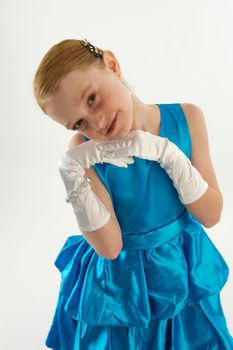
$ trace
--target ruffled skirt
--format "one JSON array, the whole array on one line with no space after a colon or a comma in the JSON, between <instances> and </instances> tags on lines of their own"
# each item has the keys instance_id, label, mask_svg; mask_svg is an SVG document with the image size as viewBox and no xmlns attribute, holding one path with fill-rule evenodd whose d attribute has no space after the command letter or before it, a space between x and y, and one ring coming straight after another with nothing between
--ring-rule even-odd
<instances>
[{"instance_id":1,"label":"ruffled skirt","mask_svg":"<svg viewBox=\"0 0 233 350\"><path fill-rule=\"evenodd\" d=\"M132 235L123 237L123 248L119 256L113 260L107 259L98 255L82 236L69 236L54 262L61 274L61 283L55 311L49 332L45 341L46 346L55 350L199 350L233 350L233 339L228 330L220 298L220 292L229 277L229 269L225 261L204 230L202 226L186 209L179 218L170 224L146 233Z\"/></svg>"}]
</instances>

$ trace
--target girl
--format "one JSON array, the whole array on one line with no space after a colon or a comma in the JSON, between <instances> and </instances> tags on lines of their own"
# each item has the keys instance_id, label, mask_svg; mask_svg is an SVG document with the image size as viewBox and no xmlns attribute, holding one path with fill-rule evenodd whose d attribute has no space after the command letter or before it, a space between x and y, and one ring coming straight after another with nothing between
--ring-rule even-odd
<instances>
[{"instance_id":1,"label":"girl","mask_svg":"<svg viewBox=\"0 0 233 350\"><path fill-rule=\"evenodd\" d=\"M61 274L61 284L55 312L45 343L47 347L57 350L142 350L146 349L201 350L233 349L233 339L228 330L220 298L220 292L228 279L229 267L202 227L211 227L220 221L223 201L211 160L204 117L200 107L189 103L145 104L134 93L122 76L119 63L111 51L98 49L87 40L62 40L52 47L43 58L34 77L33 86L36 99L44 113L68 129L78 130L71 140L68 149L59 159L58 168L66 190L66 200L72 207L82 235L69 236L54 262Z\"/></svg>"}]
</instances>

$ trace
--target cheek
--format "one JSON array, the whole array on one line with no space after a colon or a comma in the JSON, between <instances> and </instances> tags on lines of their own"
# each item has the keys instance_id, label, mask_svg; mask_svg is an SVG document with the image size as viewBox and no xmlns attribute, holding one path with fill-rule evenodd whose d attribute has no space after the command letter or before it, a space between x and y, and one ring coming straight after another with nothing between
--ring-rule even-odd
<instances>
[{"instance_id":1,"label":"cheek","mask_svg":"<svg viewBox=\"0 0 233 350\"><path fill-rule=\"evenodd\" d=\"M116 94L115 94L111 91L104 94L102 94L101 100L99 104L99 107L107 112L112 112L116 104Z\"/></svg>"},{"instance_id":2,"label":"cheek","mask_svg":"<svg viewBox=\"0 0 233 350\"><path fill-rule=\"evenodd\" d=\"M101 100L99 106L100 108L104 108L106 111L111 112L117 111L119 109L127 109L128 97L127 91L125 91L122 87L122 86L117 83L110 85L109 88L104 90L105 91L100 92Z\"/></svg>"},{"instance_id":3,"label":"cheek","mask_svg":"<svg viewBox=\"0 0 233 350\"><path fill-rule=\"evenodd\" d=\"M113 113L118 112L120 117L121 123L124 122L126 129L130 124L131 126L132 118L132 98L128 91L124 88L123 87L118 85L114 85L108 90L103 90L99 91L100 100L99 101L97 106L96 111L100 111L104 112L107 116L109 115L111 119Z\"/></svg>"}]
</instances>

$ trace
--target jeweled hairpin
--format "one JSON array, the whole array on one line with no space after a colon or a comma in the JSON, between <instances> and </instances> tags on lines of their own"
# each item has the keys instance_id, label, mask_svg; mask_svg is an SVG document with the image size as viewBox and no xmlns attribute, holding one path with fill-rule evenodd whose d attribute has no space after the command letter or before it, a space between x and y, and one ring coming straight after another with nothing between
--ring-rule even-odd
<instances>
[{"instance_id":1,"label":"jeweled hairpin","mask_svg":"<svg viewBox=\"0 0 233 350\"><path fill-rule=\"evenodd\" d=\"M82 40L80 41L82 45L83 45L88 48L91 53L92 53L97 57L98 57L102 58L102 54L103 56L102 52L101 52L93 45L85 39L86 40Z\"/></svg>"}]
</instances>

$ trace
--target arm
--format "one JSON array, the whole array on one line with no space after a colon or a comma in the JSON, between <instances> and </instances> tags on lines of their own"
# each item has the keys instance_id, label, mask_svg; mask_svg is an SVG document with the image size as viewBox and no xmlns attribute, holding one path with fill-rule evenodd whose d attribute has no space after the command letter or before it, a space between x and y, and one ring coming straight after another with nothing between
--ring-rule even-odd
<instances>
[{"instance_id":1,"label":"arm","mask_svg":"<svg viewBox=\"0 0 233 350\"><path fill-rule=\"evenodd\" d=\"M222 200L220 192L217 191L216 180L210 158L207 139L207 132L205 128L204 119L203 115L198 107L187 103L188 107L188 119L192 121L193 127L191 133L193 137L192 161L181 151L177 145L165 137L161 137L139 129L131 131L122 144L122 140L111 140L102 144L102 150L105 156L114 157L114 153L118 156L133 156L158 162L172 180L173 184L177 191L181 202L204 226L210 227L216 224L219 219L222 206Z\"/></svg>"},{"instance_id":2,"label":"arm","mask_svg":"<svg viewBox=\"0 0 233 350\"><path fill-rule=\"evenodd\" d=\"M213 166L210 153L207 129L203 112L198 106L188 103L183 103L181 105L185 114L187 122L189 126L192 142L192 150L191 161L193 166L197 169L208 184L208 189L203 196L196 201L186 205L187 209L206 227L211 227L220 221L222 208L223 208L223 199L217 180Z\"/></svg>"},{"instance_id":3,"label":"arm","mask_svg":"<svg viewBox=\"0 0 233 350\"><path fill-rule=\"evenodd\" d=\"M89 232L81 231L83 235L86 240L100 256L109 259L115 259L119 254L122 248L122 240L121 231L112 203L110 196L95 170L92 166L85 171L85 176L91 178L90 184L92 189L96 194L105 206L109 212L111 216L109 221L105 225L99 229ZM84 141L80 133L76 133L72 138L69 144L69 150L80 144Z\"/></svg>"}]
</instances>

